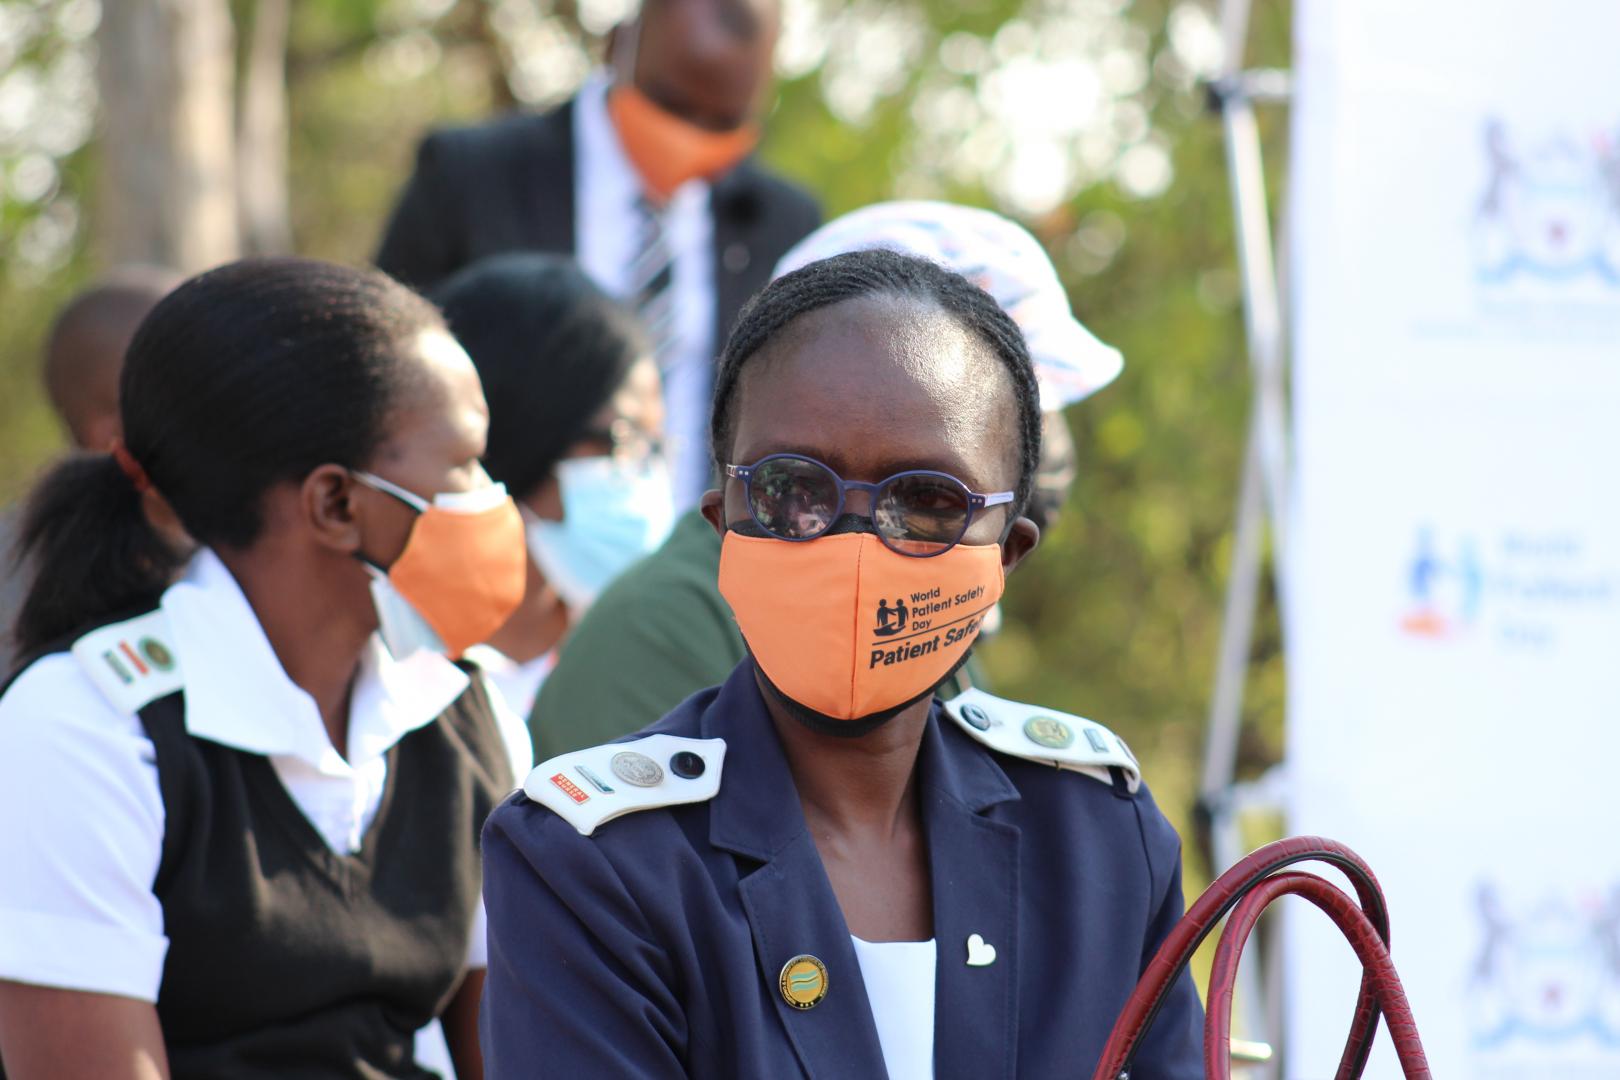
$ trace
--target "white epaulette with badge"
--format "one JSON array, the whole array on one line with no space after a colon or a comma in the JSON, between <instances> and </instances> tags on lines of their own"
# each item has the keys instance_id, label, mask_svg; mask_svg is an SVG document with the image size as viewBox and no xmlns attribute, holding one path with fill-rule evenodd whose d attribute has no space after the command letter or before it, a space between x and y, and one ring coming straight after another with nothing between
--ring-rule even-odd
<instances>
[{"instance_id":1,"label":"white epaulette with badge","mask_svg":"<svg viewBox=\"0 0 1620 1080\"><path fill-rule=\"evenodd\" d=\"M135 713L147 705L182 688L183 674L164 613L159 609L131 619L97 628L78 639L71 648L72 654L95 686L120 712Z\"/></svg>"},{"instance_id":2,"label":"white epaulette with badge","mask_svg":"<svg viewBox=\"0 0 1620 1080\"><path fill-rule=\"evenodd\" d=\"M711 800L718 792L726 747L724 739L695 739L657 733L634 741L612 743L559 755L533 768L522 787L528 798L554 811L585 837L606 821L637 811Z\"/></svg>"},{"instance_id":3,"label":"white epaulette with badge","mask_svg":"<svg viewBox=\"0 0 1620 1080\"><path fill-rule=\"evenodd\" d=\"M1122 739L1102 725L1077 716L998 698L974 687L943 703L945 712L953 722L974 739L999 752L1085 774L1106 784L1114 783L1109 769L1119 769L1129 792L1134 795L1142 783L1139 762Z\"/></svg>"}]
</instances>

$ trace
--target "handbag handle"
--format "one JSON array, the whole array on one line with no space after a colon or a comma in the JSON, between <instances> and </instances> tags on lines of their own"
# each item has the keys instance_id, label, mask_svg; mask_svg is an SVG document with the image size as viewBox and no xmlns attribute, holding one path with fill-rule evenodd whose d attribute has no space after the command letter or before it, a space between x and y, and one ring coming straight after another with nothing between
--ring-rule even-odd
<instances>
[{"instance_id":1,"label":"handbag handle","mask_svg":"<svg viewBox=\"0 0 1620 1080\"><path fill-rule=\"evenodd\" d=\"M1372 983L1378 1006L1384 1013L1406 1080L1429 1080L1431 1076L1405 993L1388 951L1372 924L1346 893L1322 877L1311 873L1283 872L1264 879L1245 894L1232 913L1220 937L1211 971L1209 996L1205 1018L1205 1072L1209 1080L1231 1080L1230 1023L1238 966L1244 945L1266 907L1284 895L1295 894L1308 899L1330 917L1346 937ZM1367 1022L1358 1017L1355 1027L1360 1028Z\"/></svg>"},{"instance_id":2,"label":"handbag handle","mask_svg":"<svg viewBox=\"0 0 1620 1080\"><path fill-rule=\"evenodd\" d=\"M1269 844L1249 854L1221 876L1193 904L1161 944L1117 1020L1093 1075L1093 1080L1129 1080L1135 1055L1170 989L1196 950L1220 920L1251 892L1283 868L1302 861L1321 861L1337 867L1350 879L1360 902L1359 913L1387 958L1389 921L1383 894L1369 866L1349 848L1333 840L1317 837L1295 837ZM1385 995L1372 968L1364 972L1352 1026L1335 1080L1357 1080L1365 1067ZM1409 1031L1415 1045L1417 1030ZM1409 1010L1403 1020L1410 1025ZM1327 888L1340 891L1323 880Z\"/></svg>"}]
</instances>

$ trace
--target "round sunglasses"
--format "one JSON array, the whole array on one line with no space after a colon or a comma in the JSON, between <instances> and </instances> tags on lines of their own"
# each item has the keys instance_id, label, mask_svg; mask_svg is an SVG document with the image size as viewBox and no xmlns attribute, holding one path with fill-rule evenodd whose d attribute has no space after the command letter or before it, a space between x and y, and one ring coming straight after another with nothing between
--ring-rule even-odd
<instances>
[{"instance_id":1,"label":"round sunglasses","mask_svg":"<svg viewBox=\"0 0 1620 1080\"><path fill-rule=\"evenodd\" d=\"M842 514L848 490L867 491L871 500L870 517L880 540L893 551L913 558L941 555L962 540L977 511L1014 502L1014 492L975 493L951 474L928 470L911 470L897 473L875 484L845 480L825 464L801 454L770 454L752 465L726 465L726 476L743 481L747 506L753 520L768 536L789 541L810 541L826 534Z\"/></svg>"}]
</instances>

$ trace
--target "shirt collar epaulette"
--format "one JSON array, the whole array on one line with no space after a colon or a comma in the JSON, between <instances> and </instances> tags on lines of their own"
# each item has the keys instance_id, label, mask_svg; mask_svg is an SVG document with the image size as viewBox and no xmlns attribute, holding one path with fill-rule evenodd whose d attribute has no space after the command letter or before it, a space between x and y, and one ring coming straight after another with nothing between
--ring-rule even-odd
<instances>
[{"instance_id":1,"label":"shirt collar epaulette","mask_svg":"<svg viewBox=\"0 0 1620 1080\"><path fill-rule=\"evenodd\" d=\"M1002 699L972 687L944 704L944 713L956 727L978 742L1005 754L1080 773L1111 785L1115 782L1111 770L1120 770L1128 793L1135 794L1141 784L1140 765L1124 740L1102 725L1079 716Z\"/></svg>"},{"instance_id":2,"label":"shirt collar epaulette","mask_svg":"<svg viewBox=\"0 0 1620 1080\"><path fill-rule=\"evenodd\" d=\"M159 609L125 620L100 627L80 637L71 648L72 654L90 680L108 701L122 713L136 713L150 703L181 689L184 681L182 668L163 611Z\"/></svg>"},{"instance_id":3,"label":"shirt collar epaulette","mask_svg":"<svg viewBox=\"0 0 1620 1080\"><path fill-rule=\"evenodd\" d=\"M605 822L639 811L711 800L719 790L727 746L723 739L695 739L657 732L640 738L597 746L553 757L532 769L523 785L524 795L562 817L582 835L589 836Z\"/></svg>"}]
</instances>

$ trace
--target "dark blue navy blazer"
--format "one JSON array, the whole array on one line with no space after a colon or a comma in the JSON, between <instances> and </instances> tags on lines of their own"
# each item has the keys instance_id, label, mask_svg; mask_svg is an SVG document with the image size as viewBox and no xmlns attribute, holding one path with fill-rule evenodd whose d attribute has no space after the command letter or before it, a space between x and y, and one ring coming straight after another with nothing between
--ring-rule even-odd
<instances>
[{"instance_id":1,"label":"dark blue navy blazer","mask_svg":"<svg viewBox=\"0 0 1620 1080\"><path fill-rule=\"evenodd\" d=\"M519 791L492 814L483 833L489 958L481 1025L488 1077L883 1078L885 1066L848 928L804 820L787 762L754 679L752 661L745 660L723 686L694 695L647 732L727 740L720 792L709 802L643 811L607 822L588 837ZM1131 797L1087 776L993 753L941 718L936 704L917 764L931 872L937 954L934 1069L937 1078L1090 1077L1114 1020L1157 945L1182 912L1178 838L1144 788ZM1199 1004L1191 978L1184 976L1155 1024L1132 1080L1201 1080ZM786 960L812 953L828 966L828 992L820 1005L799 1012L781 998L777 977ZM967 938L974 933L996 948L990 966L967 967Z\"/></svg>"}]
</instances>

